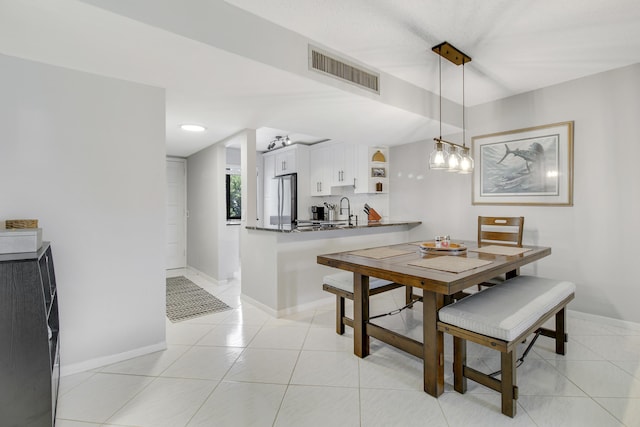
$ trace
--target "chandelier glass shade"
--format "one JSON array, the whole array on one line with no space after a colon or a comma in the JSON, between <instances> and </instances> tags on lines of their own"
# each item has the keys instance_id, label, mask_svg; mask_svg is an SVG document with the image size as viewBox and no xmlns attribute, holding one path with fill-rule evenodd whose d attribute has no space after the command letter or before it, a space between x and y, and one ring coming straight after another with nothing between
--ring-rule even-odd
<instances>
[{"instance_id":1,"label":"chandelier glass shade","mask_svg":"<svg viewBox=\"0 0 640 427\"><path fill-rule=\"evenodd\" d=\"M447 164L448 157L448 153L444 149L444 144L440 142L436 142L435 147L430 156L429 163L429 168L436 170L443 170L448 168L448 162Z\"/></svg>"},{"instance_id":2,"label":"chandelier glass shade","mask_svg":"<svg viewBox=\"0 0 640 427\"><path fill-rule=\"evenodd\" d=\"M450 145L449 149L449 153L447 163L448 167L446 169L447 172L459 172L460 170L461 156L457 152L456 145Z\"/></svg>"},{"instance_id":3,"label":"chandelier glass shade","mask_svg":"<svg viewBox=\"0 0 640 427\"><path fill-rule=\"evenodd\" d=\"M474 162L473 158L469 154L469 148L465 147L462 151L460 163L460 168L458 172L462 174L468 174L472 172L474 168Z\"/></svg>"}]
</instances>

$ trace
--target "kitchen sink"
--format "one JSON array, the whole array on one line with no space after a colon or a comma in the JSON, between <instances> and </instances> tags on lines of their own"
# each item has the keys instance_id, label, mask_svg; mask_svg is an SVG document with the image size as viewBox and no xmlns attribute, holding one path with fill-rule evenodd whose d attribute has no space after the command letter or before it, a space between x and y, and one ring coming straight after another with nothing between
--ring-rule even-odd
<instances>
[{"instance_id":1,"label":"kitchen sink","mask_svg":"<svg viewBox=\"0 0 640 427\"><path fill-rule=\"evenodd\" d=\"M332 221L310 220L298 220L296 229L300 231L313 231L329 229L348 228L353 228L345 221Z\"/></svg>"}]
</instances>

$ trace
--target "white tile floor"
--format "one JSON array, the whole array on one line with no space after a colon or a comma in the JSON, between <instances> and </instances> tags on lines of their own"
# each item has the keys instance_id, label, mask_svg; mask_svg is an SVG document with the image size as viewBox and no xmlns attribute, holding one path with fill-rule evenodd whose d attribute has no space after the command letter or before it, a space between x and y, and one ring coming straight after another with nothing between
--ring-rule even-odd
<instances>
[{"instance_id":1,"label":"white tile floor","mask_svg":"<svg viewBox=\"0 0 640 427\"><path fill-rule=\"evenodd\" d=\"M249 304L240 302L240 283L217 286L187 272L188 277L230 305L233 310L174 324L167 321L167 350L75 375L62 377L57 427L121 426L176 427L191 426L479 426L521 425L530 426L640 426L640 331L599 324L569 314L568 325L570 340L566 357L554 354L552 339L541 337L518 372L519 398L516 418L501 416L499 394L469 381L469 390L464 396L453 391L451 369L451 342L447 338L445 392L438 400L422 392L422 365L420 360L372 339L372 354L363 360L352 355L352 334L349 327L343 337L334 333L334 304L281 319L275 319ZM420 338L420 307L378 322L386 326ZM468 353L470 365L487 372L497 369L499 361L498 353L470 344ZM372 314L400 305L405 297L402 289L372 297Z\"/></svg>"}]
</instances>

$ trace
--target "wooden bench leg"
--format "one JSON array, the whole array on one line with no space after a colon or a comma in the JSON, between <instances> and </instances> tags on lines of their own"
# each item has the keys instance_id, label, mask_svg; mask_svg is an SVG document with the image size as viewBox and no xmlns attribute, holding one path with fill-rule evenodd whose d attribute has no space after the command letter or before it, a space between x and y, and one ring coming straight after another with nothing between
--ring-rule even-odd
<instances>
[{"instance_id":1,"label":"wooden bench leg","mask_svg":"<svg viewBox=\"0 0 640 427\"><path fill-rule=\"evenodd\" d=\"M464 375L464 368L466 365L466 340L454 336L453 340L454 342L454 360L453 364L454 382L454 390L464 395L467 389L467 379Z\"/></svg>"},{"instance_id":2,"label":"wooden bench leg","mask_svg":"<svg viewBox=\"0 0 640 427\"><path fill-rule=\"evenodd\" d=\"M556 353L561 355L565 355L566 349L565 343L566 341L565 337L566 323L566 309L562 308L555 316L555 333L556 349Z\"/></svg>"},{"instance_id":3,"label":"wooden bench leg","mask_svg":"<svg viewBox=\"0 0 640 427\"><path fill-rule=\"evenodd\" d=\"M345 325L343 320L345 313L345 298L341 297L342 296L337 296L336 303L336 331L338 335L343 335L345 331Z\"/></svg>"},{"instance_id":4,"label":"wooden bench leg","mask_svg":"<svg viewBox=\"0 0 640 427\"><path fill-rule=\"evenodd\" d=\"M515 350L510 352L501 352L501 394L502 402L501 406L503 414L513 418L516 414L516 404L515 399L517 399L516 374L516 362L517 356Z\"/></svg>"}]
</instances>

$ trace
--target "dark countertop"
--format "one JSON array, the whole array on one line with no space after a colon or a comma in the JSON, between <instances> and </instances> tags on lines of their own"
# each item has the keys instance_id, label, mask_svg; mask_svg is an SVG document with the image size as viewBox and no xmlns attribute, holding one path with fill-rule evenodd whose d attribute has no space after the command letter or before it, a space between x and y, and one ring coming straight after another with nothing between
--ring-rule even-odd
<instances>
[{"instance_id":1,"label":"dark countertop","mask_svg":"<svg viewBox=\"0 0 640 427\"><path fill-rule=\"evenodd\" d=\"M290 225L286 225L281 228L276 226L270 227L247 226L246 228L250 230L261 230L265 231L286 233L311 232L323 232L337 230L347 230L370 229L380 227L403 226L415 226L421 224L421 221L399 220L395 221L391 220L375 222L358 223L358 225L348 226L346 220L338 220L336 221L322 221L321 224L315 224L303 222L297 226Z\"/></svg>"}]
</instances>

